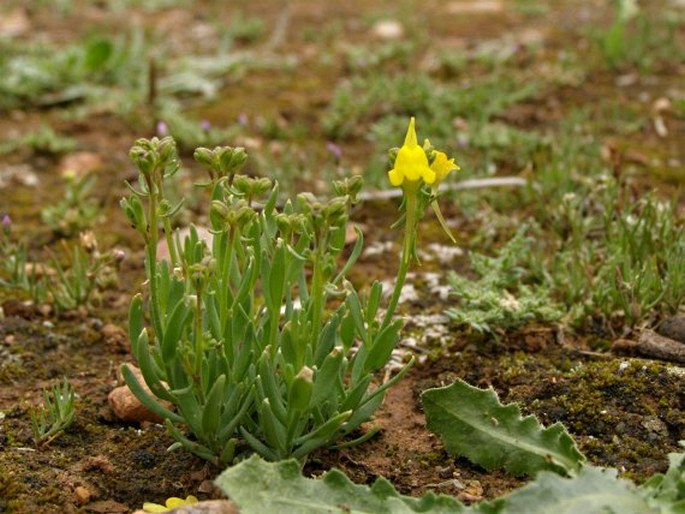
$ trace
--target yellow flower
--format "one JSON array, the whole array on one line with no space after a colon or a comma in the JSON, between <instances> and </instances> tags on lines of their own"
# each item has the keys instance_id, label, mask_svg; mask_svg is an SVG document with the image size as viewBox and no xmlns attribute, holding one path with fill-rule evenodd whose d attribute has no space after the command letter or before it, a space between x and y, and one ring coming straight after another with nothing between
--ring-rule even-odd
<instances>
[{"instance_id":1,"label":"yellow flower","mask_svg":"<svg viewBox=\"0 0 685 514\"><path fill-rule=\"evenodd\" d=\"M417 138L415 128L415 120L413 116L410 121L403 146L399 150L394 164L394 168L387 173L390 181L393 186L401 186L406 179L409 182L416 182L421 179L428 184L433 184L436 179L436 172L429 166L427 157L423 148L417 144Z\"/></svg>"},{"instance_id":2,"label":"yellow flower","mask_svg":"<svg viewBox=\"0 0 685 514\"><path fill-rule=\"evenodd\" d=\"M459 166L454 163L454 158L448 159L446 153L436 150L434 152L435 157L433 163L429 166L436 173L436 182L442 181L451 171L456 170L460 170Z\"/></svg>"},{"instance_id":3,"label":"yellow flower","mask_svg":"<svg viewBox=\"0 0 685 514\"><path fill-rule=\"evenodd\" d=\"M145 502L143 506L143 511L147 513L156 513L167 512L182 506L185 505L191 505L199 503L198 499L190 494L185 500L177 497L172 497L167 499L164 506L159 504L149 502Z\"/></svg>"}]
</instances>

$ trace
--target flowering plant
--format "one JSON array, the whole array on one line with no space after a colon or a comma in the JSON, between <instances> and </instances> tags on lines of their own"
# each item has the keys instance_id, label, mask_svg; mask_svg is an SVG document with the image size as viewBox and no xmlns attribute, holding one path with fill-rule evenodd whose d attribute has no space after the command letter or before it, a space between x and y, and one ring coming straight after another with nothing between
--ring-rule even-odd
<instances>
[{"instance_id":1,"label":"flowering plant","mask_svg":"<svg viewBox=\"0 0 685 514\"><path fill-rule=\"evenodd\" d=\"M413 358L394 377L383 383L374 382L375 373L385 366L397 342L403 322L393 318L414 248L419 203L434 200L434 193L424 191L421 179L429 186L438 180L437 160L430 149L400 148L390 180L405 189L405 241L398 277L384 315L380 317L383 290L379 281L371 285L368 294L360 294L345 277L363 250L363 232L355 225L356 241L348 258L341 262L350 210L362 185L358 176L332 184L336 196L324 202L305 192L277 209L278 184L264 178L252 178L238 173L248 157L242 148L197 148L195 158L208 172L210 181L203 185L211 192L209 216L213 241L207 246L193 226L184 242L171 232L171 219L182 205L171 206L164 194L164 180L180 169L172 138L138 140L130 155L140 171L140 186L121 202L126 215L145 240L149 298L138 295L132 300L129 323L132 348L150 392L146 391L126 366L121 367L125 380L140 401L163 418L176 443L202 457L223 464L232 461L241 444L269 459L303 458L312 450L332 443L357 429L379 406L386 390L403 376L413 364ZM158 226L163 226L170 258L157 262ZM375 432L370 431L347 444L363 441ZM194 434L191 439L179 428L183 424ZM159 399L171 403L175 409L166 407ZM144 325L147 311L151 326ZM414 133L413 119L408 132Z\"/></svg>"}]
</instances>

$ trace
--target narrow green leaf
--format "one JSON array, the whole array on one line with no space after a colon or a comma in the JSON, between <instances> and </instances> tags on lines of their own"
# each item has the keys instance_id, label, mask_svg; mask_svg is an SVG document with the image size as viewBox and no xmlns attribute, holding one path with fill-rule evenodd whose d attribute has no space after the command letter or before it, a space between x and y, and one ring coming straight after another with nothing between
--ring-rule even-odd
<instances>
[{"instance_id":1,"label":"narrow green leaf","mask_svg":"<svg viewBox=\"0 0 685 514\"><path fill-rule=\"evenodd\" d=\"M138 292L132 299L129 311L129 339L133 347L136 344L144 327L143 304L142 295Z\"/></svg>"},{"instance_id":2,"label":"narrow green leaf","mask_svg":"<svg viewBox=\"0 0 685 514\"><path fill-rule=\"evenodd\" d=\"M259 415L260 427L266 441L276 452L280 456L284 454L288 451L286 439L286 430L284 425L276 417L271 406L268 398L265 398L261 403Z\"/></svg>"},{"instance_id":3,"label":"narrow green leaf","mask_svg":"<svg viewBox=\"0 0 685 514\"><path fill-rule=\"evenodd\" d=\"M314 386L311 404L316 407L323 403L326 399L338 395L335 386L336 382L341 373L341 366L343 362L343 353L335 348L325 359L320 369L316 371L314 379Z\"/></svg>"},{"instance_id":4,"label":"narrow green leaf","mask_svg":"<svg viewBox=\"0 0 685 514\"><path fill-rule=\"evenodd\" d=\"M224 472L214 481L238 506L241 514L262 514L268 512L283 512L303 514L330 514L334 513L357 514L383 513L401 514L417 512L432 514L459 514L469 511L454 498L429 493L420 499L400 495L387 480L380 478L371 486L355 485L341 471L333 470L326 473L322 479L312 479L301 477L299 461L291 460L275 463L267 463L255 455Z\"/></svg>"},{"instance_id":5,"label":"narrow green leaf","mask_svg":"<svg viewBox=\"0 0 685 514\"><path fill-rule=\"evenodd\" d=\"M202 426L204 433L211 436L217 432L221 412L221 408L226 378L224 374L220 375L211 388L207 397L202 413Z\"/></svg>"},{"instance_id":6,"label":"narrow green leaf","mask_svg":"<svg viewBox=\"0 0 685 514\"><path fill-rule=\"evenodd\" d=\"M287 407L289 412L297 411L301 413L309 407L312 396L313 384L311 380L299 375L297 375L290 386L288 394L288 402Z\"/></svg>"},{"instance_id":7,"label":"narrow green leaf","mask_svg":"<svg viewBox=\"0 0 685 514\"><path fill-rule=\"evenodd\" d=\"M352 314L348 312L341 320L340 333L341 338L345 354L351 348L354 342L355 332L355 325L354 320Z\"/></svg>"},{"instance_id":8,"label":"narrow green leaf","mask_svg":"<svg viewBox=\"0 0 685 514\"><path fill-rule=\"evenodd\" d=\"M371 325L375 319L378 309L382 295L382 285L379 281L375 281L372 285L367 304L366 315L366 320L369 325Z\"/></svg>"},{"instance_id":9,"label":"narrow green leaf","mask_svg":"<svg viewBox=\"0 0 685 514\"><path fill-rule=\"evenodd\" d=\"M396 320L383 329L373 341L365 359L364 366L365 372L370 373L374 372L382 367L388 362L389 358L399 339L399 332L404 323L403 320Z\"/></svg>"},{"instance_id":10,"label":"narrow green leaf","mask_svg":"<svg viewBox=\"0 0 685 514\"><path fill-rule=\"evenodd\" d=\"M316 346L316 353L314 359L314 364L320 366L334 348L336 340L337 329L340 323L340 316L336 313L334 313L321 331L318 342Z\"/></svg>"},{"instance_id":11,"label":"narrow green leaf","mask_svg":"<svg viewBox=\"0 0 685 514\"><path fill-rule=\"evenodd\" d=\"M269 282L269 286L268 290L271 296L270 301L272 309L279 309L281 305L286 275L286 249L282 240L279 240L276 245L270 269Z\"/></svg>"},{"instance_id":12,"label":"narrow green leaf","mask_svg":"<svg viewBox=\"0 0 685 514\"><path fill-rule=\"evenodd\" d=\"M461 380L447 387L427 390L421 396L429 428L440 436L449 452L465 456L475 463L489 470L503 468L516 475L528 474L533 475L543 469L562 474L573 474L578 471L585 460L572 439L560 423L545 429L534 416L522 417L519 407L515 404L503 406L492 388L484 390L473 387Z\"/></svg>"},{"instance_id":13,"label":"narrow green leaf","mask_svg":"<svg viewBox=\"0 0 685 514\"><path fill-rule=\"evenodd\" d=\"M356 235L356 241L350 256L341 270L336 277L332 280L332 284L337 285L346 276L361 254L364 240L363 233L358 225L354 223L353 227Z\"/></svg>"},{"instance_id":14,"label":"narrow green leaf","mask_svg":"<svg viewBox=\"0 0 685 514\"><path fill-rule=\"evenodd\" d=\"M368 334L365 325L359 300L356 291L351 290L348 295L346 301L357 333L365 344L368 344Z\"/></svg>"},{"instance_id":15,"label":"narrow green leaf","mask_svg":"<svg viewBox=\"0 0 685 514\"><path fill-rule=\"evenodd\" d=\"M175 357L179 342L183 334L183 330L186 326L186 321L191 311L182 299L175 306L166 324L163 339L161 346L162 357L164 362L168 363Z\"/></svg>"}]
</instances>

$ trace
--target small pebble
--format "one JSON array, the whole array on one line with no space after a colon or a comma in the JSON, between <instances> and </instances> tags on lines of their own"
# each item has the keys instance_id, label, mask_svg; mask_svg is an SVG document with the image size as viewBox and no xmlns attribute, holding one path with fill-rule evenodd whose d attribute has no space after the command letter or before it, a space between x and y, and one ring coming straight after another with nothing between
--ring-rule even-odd
<instances>
[{"instance_id":1,"label":"small pebble","mask_svg":"<svg viewBox=\"0 0 685 514\"><path fill-rule=\"evenodd\" d=\"M91 496L90 490L85 487L81 486L77 486L74 491L76 498L77 502L81 505L85 505L89 503Z\"/></svg>"},{"instance_id":2,"label":"small pebble","mask_svg":"<svg viewBox=\"0 0 685 514\"><path fill-rule=\"evenodd\" d=\"M372 32L375 37L385 40L396 40L402 38L404 35L404 28L402 24L395 20L380 20L373 25Z\"/></svg>"},{"instance_id":3,"label":"small pebble","mask_svg":"<svg viewBox=\"0 0 685 514\"><path fill-rule=\"evenodd\" d=\"M679 314L664 320L657 328L657 333L661 335L685 344L685 315Z\"/></svg>"}]
</instances>

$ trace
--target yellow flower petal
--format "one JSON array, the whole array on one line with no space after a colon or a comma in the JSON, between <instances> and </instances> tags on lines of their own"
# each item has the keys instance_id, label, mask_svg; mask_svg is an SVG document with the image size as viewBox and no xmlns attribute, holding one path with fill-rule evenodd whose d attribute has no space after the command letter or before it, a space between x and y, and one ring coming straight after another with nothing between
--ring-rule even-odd
<instances>
[{"instance_id":1,"label":"yellow flower petal","mask_svg":"<svg viewBox=\"0 0 685 514\"><path fill-rule=\"evenodd\" d=\"M425 183L430 185L434 183L436 180L436 173L428 167L421 171L421 175Z\"/></svg>"},{"instance_id":2,"label":"yellow flower petal","mask_svg":"<svg viewBox=\"0 0 685 514\"><path fill-rule=\"evenodd\" d=\"M168 508L162 505L154 503L149 502L145 502L143 505L143 511L147 513L155 513L168 512Z\"/></svg>"},{"instance_id":3,"label":"yellow flower petal","mask_svg":"<svg viewBox=\"0 0 685 514\"><path fill-rule=\"evenodd\" d=\"M401 186L404 180L404 175L396 169L394 168L388 172L388 177L390 182L392 186L398 187Z\"/></svg>"},{"instance_id":4,"label":"yellow flower petal","mask_svg":"<svg viewBox=\"0 0 685 514\"><path fill-rule=\"evenodd\" d=\"M190 505L198 503L198 499L190 494L184 499L176 497L171 497L166 500L166 506L169 510L185 505Z\"/></svg>"},{"instance_id":5,"label":"yellow flower petal","mask_svg":"<svg viewBox=\"0 0 685 514\"><path fill-rule=\"evenodd\" d=\"M435 173L437 181L442 181L451 171L460 169L460 167L454 163L454 159L448 159L446 154L443 152L435 150L435 158L433 162L430 167Z\"/></svg>"},{"instance_id":6,"label":"yellow flower petal","mask_svg":"<svg viewBox=\"0 0 685 514\"><path fill-rule=\"evenodd\" d=\"M410 121L405 138L404 145L408 147L417 146L417 137L415 129L415 118L411 117Z\"/></svg>"},{"instance_id":7,"label":"yellow flower petal","mask_svg":"<svg viewBox=\"0 0 685 514\"><path fill-rule=\"evenodd\" d=\"M186 501L181 498L175 497L171 497L166 500L166 506L168 509L172 509L186 504Z\"/></svg>"}]
</instances>

